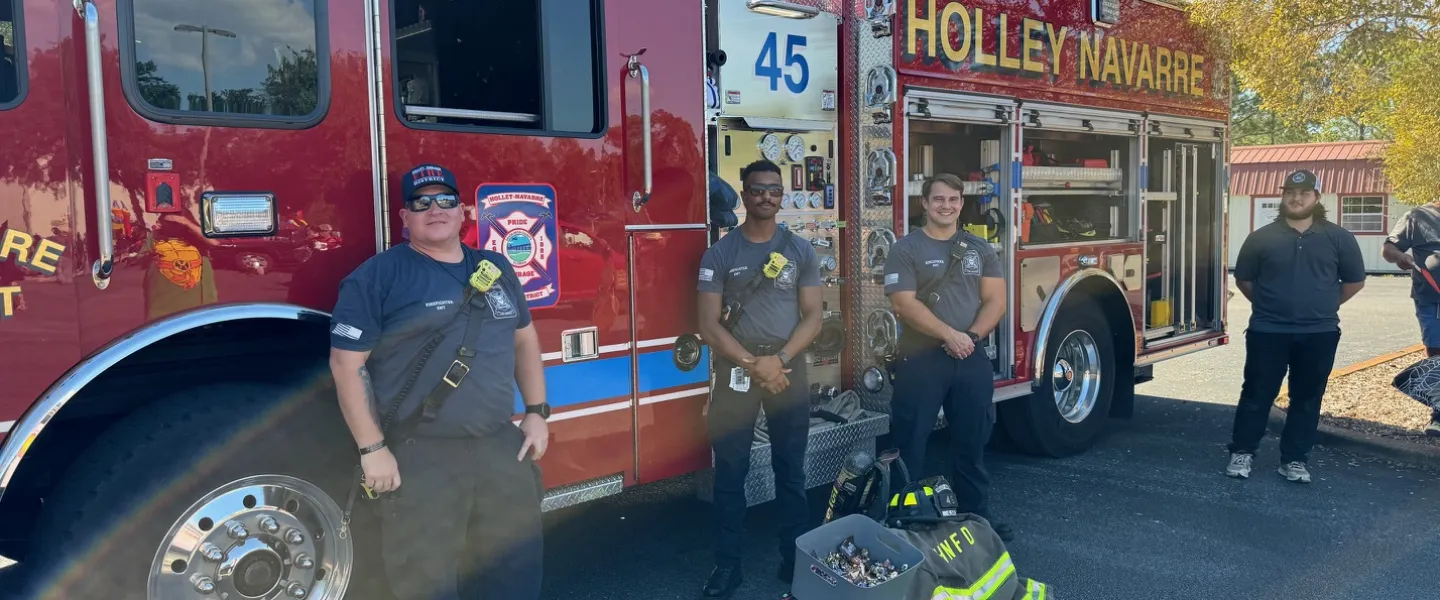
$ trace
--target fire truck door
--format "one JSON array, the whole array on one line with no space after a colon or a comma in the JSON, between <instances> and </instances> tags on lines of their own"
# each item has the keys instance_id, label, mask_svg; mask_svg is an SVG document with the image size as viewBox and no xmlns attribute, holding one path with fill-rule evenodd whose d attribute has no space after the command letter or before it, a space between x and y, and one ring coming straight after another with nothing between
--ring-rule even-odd
<instances>
[{"instance_id":1,"label":"fire truck door","mask_svg":"<svg viewBox=\"0 0 1440 600\"><path fill-rule=\"evenodd\" d=\"M644 483L710 466L702 410L708 397L709 361L702 348L696 362L677 360L676 337L695 331L696 275L708 241L707 172L704 149L703 3L647 0L611 0L605 10L611 17L610 56L629 56L613 63L613 76L619 78L620 139L623 185L608 201L625 214L629 251L631 349L634 372L637 479Z\"/></svg>"},{"instance_id":2,"label":"fire truck door","mask_svg":"<svg viewBox=\"0 0 1440 600\"><path fill-rule=\"evenodd\" d=\"M75 11L67 5L46 0L0 0L0 166L0 273L0 352L5 358L0 367L0 439L4 438L30 403L79 358L78 335L74 326L76 310L75 286L89 285L88 264L83 261L84 252L73 242L78 226L75 222L65 157L80 154L83 149L69 146L83 141L67 137L66 87L58 24Z\"/></svg>"},{"instance_id":3,"label":"fire truck door","mask_svg":"<svg viewBox=\"0 0 1440 600\"><path fill-rule=\"evenodd\" d=\"M86 196L75 205L86 222L84 285L77 285L83 352L161 318L181 311L237 302L287 302L330 311L339 280L369 253L334 253L342 237L368 246L373 228L369 156L346 149L368 147L363 62L344 58L361 52L362 23L331 7L340 0L211 0L203 3L172 0L84 0L69 12L62 31L74 33L73 69L82 85L72 109L78 145L71 150Z\"/></svg>"}]
</instances>

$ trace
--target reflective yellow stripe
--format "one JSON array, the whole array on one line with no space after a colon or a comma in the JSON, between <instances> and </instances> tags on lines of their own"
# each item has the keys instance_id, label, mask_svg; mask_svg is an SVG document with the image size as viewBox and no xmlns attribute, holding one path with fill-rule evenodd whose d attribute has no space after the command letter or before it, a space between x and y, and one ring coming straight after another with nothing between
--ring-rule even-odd
<instances>
[{"instance_id":1,"label":"reflective yellow stripe","mask_svg":"<svg viewBox=\"0 0 1440 600\"><path fill-rule=\"evenodd\" d=\"M943 586L937 586L932 593L931 600L987 600L992 597L1015 572L1015 567L1007 551L995 563L975 584L966 588L951 588Z\"/></svg>"},{"instance_id":2,"label":"reflective yellow stripe","mask_svg":"<svg viewBox=\"0 0 1440 600\"><path fill-rule=\"evenodd\" d=\"M1034 600L1045 600L1047 589L1045 584L1037 582L1033 580L1027 580L1027 598Z\"/></svg>"}]
</instances>

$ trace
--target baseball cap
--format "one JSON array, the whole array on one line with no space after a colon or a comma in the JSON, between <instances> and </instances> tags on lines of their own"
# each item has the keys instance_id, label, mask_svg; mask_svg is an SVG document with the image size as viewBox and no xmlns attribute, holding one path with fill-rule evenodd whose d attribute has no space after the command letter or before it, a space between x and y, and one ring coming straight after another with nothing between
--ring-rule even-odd
<instances>
[{"instance_id":1,"label":"baseball cap","mask_svg":"<svg viewBox=\"0 0 1440 600\"><path fill-rule=\"evenodd\" d=\"M423 164L412 169L403 177L402 186L402 198L408 201L417 189L431 185L440 185L448 188L453 193L458 194L458 185L452 172L444 167L433 164Z\"/></svg>"},{"instance_id":2,"label":"baseball cap","mask_svg":"<svg viewBox=\"0 0 1440 600\"><path fill-rule=\"evenodd\" d=\"M1314 173L1308 170L1299 170L1288 175L1281 189L1295 189L1320 191L1320 187L1318 179Z\"/></svg>"}]
</instances>

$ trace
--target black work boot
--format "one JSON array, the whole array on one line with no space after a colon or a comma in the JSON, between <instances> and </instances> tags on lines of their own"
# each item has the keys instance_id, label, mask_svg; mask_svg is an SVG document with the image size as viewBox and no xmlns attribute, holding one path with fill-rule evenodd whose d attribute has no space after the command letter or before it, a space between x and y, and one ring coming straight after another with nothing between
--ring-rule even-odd
<instances>
[{"instance_id":1,"label":"black work boot","mask_svg":"<svg viewBox=\"0 0 1440 600\"><path fill-rule=\"evenodd\" d=\"M738 566L716 566L712 572L703 589L703 598L729 598L740 585L743 578L741 570Z\"/></svg>"},{"instance_id":2,"label":"black work boot","mask_svg":"<svg viewBox=\"0 0 1440 600\"><path fill-rule=\"evenodd\" d=\"M777 578L781 581L787 584L791 584L793 581L793 577L795 565L793 558L791 559L782 559L777 571Z\"/></svg>"}]
</instances>

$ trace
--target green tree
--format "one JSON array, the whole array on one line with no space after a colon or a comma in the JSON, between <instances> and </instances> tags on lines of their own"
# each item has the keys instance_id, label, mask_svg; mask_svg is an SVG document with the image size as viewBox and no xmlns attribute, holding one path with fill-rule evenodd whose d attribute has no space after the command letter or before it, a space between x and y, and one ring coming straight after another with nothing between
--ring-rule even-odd
<instances>
[{"instance_id":1,"label":"green tree","mask_svg":"<svg viewBox=\"0 0 1440 600\"><path fill-rule=\"evenodd\" d=\"M1414 203L1440 200L1440 169L1435 169L1435 157L1440 155L1440 69L1440 4L1432 0L1195 0L1191 5L1192 19L1206 28L1232 55L1231 67L1246 87L1261 99L1259 106L1287 125L1307 128L1316 139L1393 139L1381 158L1399 200Z\"/></svg>"}]
</instances>

